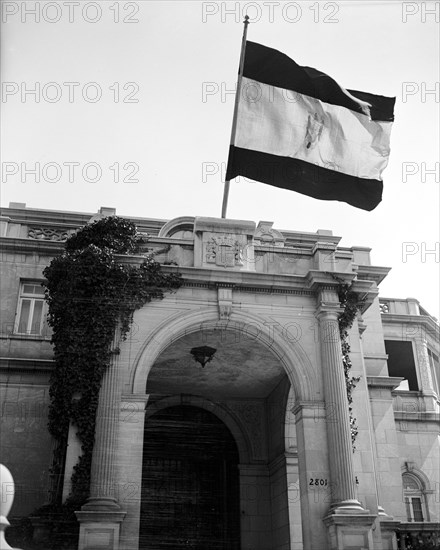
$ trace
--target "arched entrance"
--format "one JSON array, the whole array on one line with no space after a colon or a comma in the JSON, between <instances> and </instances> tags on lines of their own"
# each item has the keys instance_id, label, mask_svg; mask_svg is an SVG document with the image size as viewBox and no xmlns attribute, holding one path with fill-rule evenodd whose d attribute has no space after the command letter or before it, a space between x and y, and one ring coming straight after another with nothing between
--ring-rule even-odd
<instances>
[{"instance_id":1,"label":"arched entrance","mask_svg":"<svg viewBox=\"0 0 440 550\"><path fill-rule=\"evenodd\" d=\"M165 409L180 405L196 407L212 413L226 425L238 448L239 460L239 498L240 536L235 548L259 550L281 550L301 541L301 515L298 484L298 463L294 419L287 409L290 384L283 362L289 355L281 357L253 332L243 330L234 323L226 326L215 324L192 330L179 337L173 337L167 347L161 339L163 350L159 355L146 348L144 365L134 372L134 389L149 396L145 414L145 426L152 426L151 418ZM143 505L140 498L136 510L136 530L142 537L139 549L179 547L179 541L167 546L155 535L156 546L152 546L152 538L148 532L145 501L147 495L144 482ZM214 359L203 368L190 353L193 348L207 345L217 350ZM136 448L139 457L144 449L147 458L151 433L143 428L138 433ZM140 486L148 468L139 460L137 472ZM134 476L127 466L126 476ZM217 548L202 543L201 548ZM174 456L181 452L178 448L173 451ZM295 494L290 496L292 486ZM295 392L292 386L292 401ZM162 537L167 528L162 528ZM222 547L234 548L231 544ZM286 421L290 430L286 432ZM150 345L156 345L156 338Z\"/></svg>"},{"instance_id":2,"label":"arched entrance","mask_svg":"<svg viewBox=\"0 0 440 550\"><path fill-rule=\"evenodd\" d=\"M240 540L238 452L237 446L229 430L222 421L210 412L194 406L182 405L163 409L147 418L145 425L142 477L141 510L139 549L147 550L177 549L181 548L199 550L240 550Z\"/></svg>"}]
</instances>

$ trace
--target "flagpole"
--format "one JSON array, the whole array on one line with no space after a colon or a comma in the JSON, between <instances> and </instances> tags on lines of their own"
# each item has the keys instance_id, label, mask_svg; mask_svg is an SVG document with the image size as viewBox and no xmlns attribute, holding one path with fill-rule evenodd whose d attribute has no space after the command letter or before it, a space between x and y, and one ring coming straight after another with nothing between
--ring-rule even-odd
<instances>
[{"instance_id":1,"label":"flagpole","mask_svg":"<svg viewBox=\"0 0 440 550\"><path fill-rule=\"evenodd\" d=\"M247 14L243 22L244 26L239 66L239 70L237 84L234 108L233 119L231 133L230 145L234 145L236 130L238 105L240 96L245 54L246 45L247 29L249 22L249 17ZM224 218L226 217L227 206L230 186L230 180L225 180L221 217Z\"/></svg>"}]
</instances>

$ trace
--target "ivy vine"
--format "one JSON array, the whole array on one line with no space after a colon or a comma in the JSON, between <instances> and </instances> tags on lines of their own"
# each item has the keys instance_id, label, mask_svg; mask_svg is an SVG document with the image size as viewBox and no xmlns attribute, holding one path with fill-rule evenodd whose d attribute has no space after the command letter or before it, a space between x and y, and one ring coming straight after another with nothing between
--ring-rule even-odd
<instances>
[{"instance_id":1,"label":"ivy vine","mask_svg":"<svg viewBox=\"0 0 440 550\"><path fill-rule=\"evenodd\" d=\"M351 439L353 451L355 451L355 443L358 433L357 419L353 416L353 410L352 406L353 400L352 394L361 377L356 377L350 376L350 371L352 367L352 363L350 357L350 353L351 349L348 340L348 331L352 326L359 310L362 306L363 302L359 301L358 294L351 290L350 286L339 281L339 286L338 295L340 304L343 309L338 318L339 330L341 342L342 356L342 360L344 371L346 386L348 405L351 435Z\"/></svg>"},{"instance_id":2,"label":"ivy vine","mask_svg":"<svg viewBox=\"0 0 440 550\"><path fill-rule=\"evenodd\" d=\"M133 312L152 300L163 298L165 292L178 288L181 284L180 274L164 274L150 250L140 265L131 265L120 256L139 254L146 240L138 234L134 223L112 215L97 221L82 228L66 241L64 254L54 258L43 272L45 279L45 294L49 309L48 322L53 330L52 341L54 352L55 367L50 382L50 400L48 429L57 442L52 471L55 478L62 479L69 428L70 424L74 425L81 443L82 453L72 475L71 493L63 506L59 487L53 496L50 512L58 512L72 518L73 510L78 510L89 496L91 462L94 443L95 419L102 378L110 363L112 353L119 353L118 343L114 341L115 331L119 326L122 340L126 339L133 319Z\"/></svg>"}]
</instances>

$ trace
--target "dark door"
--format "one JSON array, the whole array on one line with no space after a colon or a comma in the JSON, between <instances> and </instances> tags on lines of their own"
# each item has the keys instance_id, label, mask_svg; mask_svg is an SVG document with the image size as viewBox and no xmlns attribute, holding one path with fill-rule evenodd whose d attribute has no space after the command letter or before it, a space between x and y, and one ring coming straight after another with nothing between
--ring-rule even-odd
<instances>
[{"instance_id":1,"label":"dark door","mask_svg":"<svg viewBox=\"0 0 440 550\"><path fill-rule=\"evenodd\" d=\"M214 415L205 410L190 406L170 407L146 419L144 445L140 537L140 550L184 549L211 550L240 550L238 454L236 444L227 427Z\"/></svg>"}]
</instances>

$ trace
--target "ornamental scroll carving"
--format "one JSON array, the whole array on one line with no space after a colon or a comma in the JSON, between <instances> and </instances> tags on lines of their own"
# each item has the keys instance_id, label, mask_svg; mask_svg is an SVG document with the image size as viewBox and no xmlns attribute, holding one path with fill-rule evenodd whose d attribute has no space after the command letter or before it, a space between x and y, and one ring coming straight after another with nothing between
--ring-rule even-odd
<instances>
[{"instance_id":1,"label":"ornamental scroll carving","mask_svg":"<svg viewBox=\"0 0 440 550\"><path fill-rule=\"evenodd\" d=\"M265 221L259 223L256 231L254 237L254 241L256 245L262 245L278 247L285 247L285 238L282 233L272 228L274 222L263 222Z\"/></svg>"},{"instance_id":2,"label":"ornamental scroll carving","mask_svg":"<svg viewBox=\"0 0 440 550\"><path fill-rule=\"evenodd\" d=\"M28 232L28 238L36 240L45 240L61 242L66 240L71 235L72 231L70 230L55 229L47 227L36 227L34 228L30 228Z\"/></svg>"},{"instance_id":3,"label":"ornamental scroll carving","mask_svg":"<svg viewBox=\"0 0 440 550\"><path fill-rule=\"evenodd\" d=\"M243 249L241 243L233 238L226 235L223 235L218 237L212 237L206 244L206 262L216 264L217 266L226 267L243 266Z\"/></svg>"}]
</instances>

